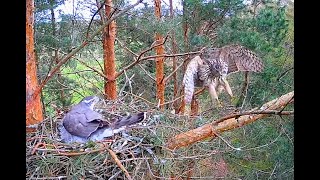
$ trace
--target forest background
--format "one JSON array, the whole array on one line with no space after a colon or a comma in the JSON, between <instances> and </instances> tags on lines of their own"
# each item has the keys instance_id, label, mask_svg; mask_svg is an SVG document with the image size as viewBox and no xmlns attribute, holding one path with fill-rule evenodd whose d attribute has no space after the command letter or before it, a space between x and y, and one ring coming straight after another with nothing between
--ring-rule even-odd
<instances>
[{"instance_id":1,"label":"forest background","mask_svg":"<svg viewBox=\"0 0 320 180\"><path fill-rule=\"evenodd\" d=\"M137 6L128 8L137 1L115 0L100 1L96 0L34 0L33 22L35 75L36 82L29 97L27 83L27 105L30 97L36 97L29 107L38 106L42 114L33 119L27 117L27 125L34 124L45 119L52 119L86 96L97 95L106 99L116 101L120 99L127 103L144 103L143 109L147 111L153 109L162 115L160 119L165 124L178 128L182 133L227 115L235 108L245 111L253 109L294 90L293 68L294 54L294 2L289 0L220 0L144 1ZM293 153L294 143L294 130L293 115L272 115L237 129L225 132L215 140L207 140L189 146L178 154L194 158L171 159L148 167L144 162L139 164L154 177L208 177L216 177L250 179L293 179L294 175ZM261 73L238 73L230 75L228 79L236 98L231 100L225 92L219 96L225 106L221 109L213 106L208 91L200 91L191 105L193 118L182 115L188 112L183 102L182 79L187 62L197 54L202 47L220 47L234 43L241 44L257 53L263 60L266 69ZM180 133L174 129L158 128L155 136L148 137L149 143L159 146L165 146L169 138ZM81 177L86 175L88 170L84 169L71 169L66 174ZM48 162L39 159L42 175L49 176ZM70 163L81 163L87 156L82 159L69 159ZM169 158L162 151L158 157ZM219 152L212 156L201 156L214 152ZM144 177L146 174L136 173L136 177ZM293 110L293 104L289 104L286 109ZM136 168L131 168L130 172L136 172ZM65 8L65 3L73 8ZM168 114L176 114L173 118ZM109 22L114 17L114 21Z\"/></svg>"}]
</instances>

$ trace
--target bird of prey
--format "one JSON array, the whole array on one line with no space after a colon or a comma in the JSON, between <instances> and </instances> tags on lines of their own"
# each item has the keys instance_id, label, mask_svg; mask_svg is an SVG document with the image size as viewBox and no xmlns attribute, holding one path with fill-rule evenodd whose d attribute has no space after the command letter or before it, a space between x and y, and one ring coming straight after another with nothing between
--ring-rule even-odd
<instances>
[{"instance_id":1,"label":"bird of prey","mask_svg":"<svg viewBox=\"0 0 320 180\"><path fill-rule=\"evenodd\" d=\"M217 93L216 88L219 92L225 89L230 96L233 97L233 93L227 80L226 79L229 74L242 71L262 72L263 68L263 63L261 59L252 51L243 46L236 44L232 44L218 48L204 48L201 52L200 56L194 57L189 63L186 70L183 80L184 89L185 95L185 100L187 104L191 102L195 86L202 87L204 86L208 88L210 94L213 100L216 100L220 104Z\"/></svg>"},{"instance_id":2,"label":"bird of prey","mask_svg":"<svg viewBox=\"0 0 320 180\"><path fill-rule=\"evenodd\" d=\"M100 99L96 96L88 96L83 99L76 105L72 107L70 111L66 114L62 120L62 124L59 125L59 128L62 141L67 143L78 142L83 143L89 141L87 140L98 141L102 140L106 137L110 137L119 132L125 130L129 126L140 122L146 118L146 113L142 112L124 117L116 117L110 122L103 120L103 116L97 112L93 110L94 106Z\"/></svg>"}]
</instances>

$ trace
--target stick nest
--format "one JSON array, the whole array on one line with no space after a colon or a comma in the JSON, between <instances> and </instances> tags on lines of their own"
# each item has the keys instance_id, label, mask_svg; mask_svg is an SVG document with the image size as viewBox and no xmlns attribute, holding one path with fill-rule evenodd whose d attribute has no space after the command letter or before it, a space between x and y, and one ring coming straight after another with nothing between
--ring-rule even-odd
<instances>
[{"instance_id":1,"label":"stick nest","mask_svg":"<svg viewBox=\"0 0 320 180\"><path fill-rule=\"evenodd\" d=\"M181 149L174 152L165 148L165 144L169 138L177 134L194 128L209 121L206 117L197 117L190 120L188 116L176 115L165 110L161 111L155 106L141 99L126 96L114 101L110 101L99 104L96 108L105 116L122 116L143 111L147 112L147 118L139 125L124 133L117 134L110 139L100 142L88 142L84 144L75 143L73 144L65 144L60 141L59 133L56 124L62 120L64 114L58 114L54 117L50 117L46 119L37 126L37 132L27 133L26 146L26 179L131 179L148 179L178 177L182 178L189 177L190 169L195 160L202 160L214 166L213 154L219 153L211 148L216 144L205 142L197 145L193 145L186 149ZM199 171L202 178L206 175L210 178L218 177L212 175L212 167L210 167L211 172L201 172L195 168L194 172Z\"/></svg>"}]
</instances>

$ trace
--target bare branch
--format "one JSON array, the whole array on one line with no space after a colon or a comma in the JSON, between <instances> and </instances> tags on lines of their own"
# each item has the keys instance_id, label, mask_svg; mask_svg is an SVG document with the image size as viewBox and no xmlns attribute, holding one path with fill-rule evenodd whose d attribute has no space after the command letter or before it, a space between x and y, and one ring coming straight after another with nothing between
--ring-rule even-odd
<instances>
[{"instance_id":1,"label":"bare branch","mask_svg":"<svg viewBox=\"0 0 320 180\"><path fill-rule=\"evenodd\" d=\"M129 66L124 67L124 69L117 73L116 77L114 78L116 78L125 72L123 71L126 70L127 70L131 68L140 62L148 59L154 59L158 57L170 57L183 56L195 54L199 54L200 52L201 51L198 51L194 52L185 53L177 54L173 54L167 55L169 54L157 55L144 57L140 59L136 59L135 61L128 65Z\"/></svg>"},{"instance_id":2,"label":"bare branch","mask_svg":"<svg viewBox=\"0 0 320 180\"><path fill-rule=\"evenodd\" d=\"M90 37L89 36L89 31L93 20L97 13L100 12L100 11L105 3L105 0L101 5L100 4L98 0L96 2L98 7L99 5L101 6L97 8L99 9L94 13L89 23L86 34L86 38ZM100 15L101 17L102 24L104 24L104 21L103 16Z\"/></svg>"},{"instance_id":3,"label":"bare branch","mask_svg":"<svg viewBox=\"0 0 320 180\"><path fill-rule=\"evenodd\" d=\"M168 34L167 34L164 39L163 42L159 43L158 43L155 41L152 45L152 46L145 50L140 53L137 59L137 60L141 60L140 59L142 56L143 55L147 52L150 51L155 48L159 46L161 46L166 43L166 42L168 38Z\"/></svg>"},{"instance_id":4,"label":"bare branch","mask_svg":"<svg viewBox=\"0 0 320 180\"><path fill-rule=\"evenodd\" d=\"M125 71L131 68L137 64L141 61L143 60L140 59L142 55L156 47L159 46L163 45L165 43L168 36L169 35L167 35L162 43L154 45L145 50L141 52L136 60L127 66L119 72L116 74L115 79L119 76L125 72L123 71Z\"/></svg>"},{"instance_id":5,"label":"bare branch","mask_svg":"<svg viewBox=\"0 0 320 180\"><path fill-rule=\"evenodd\" d=\"M108 80L107 76L101 72L94 68L88 65L83 61L77 58L75 58L75 59L85 66L97 73L101 76Z\"/></svg>"},{"instance_id":6,"label":"bare branch","mask_svg":"<svg viewBox=\"0 0 320 180\"><path fill-rule=\"evenodd\" d=\"M108 151L112 157L115 161L116 163L119 167L125 174L128 179L131 180L132 180L131 176L130 175L123 165L122 165L120 161L116 155L115 152L114 153L111 149L107 148Z\"/></svg>"},{"instance_id":7,"label":"bare branch","mask_svg":"<svg viewBox=\"0 0 320 180\"><path fill-rule=\"evenodd\" d=\"M101 72L94 68L90 66L82 60L78 58L74 57L74 58L85 66L97 73L104 78L108 80L108 78ZM58 51L63 54L68 54L60 50ZM97 62L101 68L102 68L99 62ZM64 73L67 74L73 74L71 73ZM52 47L47 47L50 48ZM61 74L60 72L59 74Z\"/></svg>"},{"instance_id":8,"label":"bare branch","mask_svg":"<svg viewBox=\"0 0 320 180\"><path fill-rule=\"evenodd\" d=\"M126 75L126 80L123 86L119 92L119 96L122 96L124 90L128 82L130 82L132 78L133 78L135 74L133 74L129 79ZM131 91L132 93L132 90Z\"/></svg>"},{"instance_id":9,"label":"bare branch","mask_svg":"<svg viewBox=\"0 0 320 180\"><path fill-rule=\"evenodd\" d=\"M155 78L152 77L149 72L148 72L143 68L141 64L138 64L139 66L144 72L147 76L155 82L156 81Z\"/></svg>"},{"instance_id":10,"label":"bare branch","mask_svg":"<svg viewBox=\"0 0 320 180\"><path fill-rule=\"evenodd\" d=\"M116 40L122 48L123 48L130 53L136 57L140 56L139 55L130 50L128 47L124 46L122 42L117 38L116 39ZM147 76L154 81L155 81L155 78L152 77L140 64L138 64L140 68L144 71Z\"/></svg>"},{"instance_id":11,"label":"bare branch","mask_svg":"<svg viewBox=\"0 0 320 180\"><path fill-rule=\"evenodd\" d=\"M178 69L182 67L184 63L182 62L178 67L177 66L173 72L170 72L172 73L168 75L164 80L165 83L168 82L169 79L175 74Z\"/></svg>"},{"instance_id":12,"label":"bare branch","mask_svg":"<svg viewBox=\"0 0 320 180\"><path fill-rule=\"evenodd\" d=\"M138 54L135 53L127 47L123 45L123 43L117 38L114 39L119 43L119 45L130 53L136 57L138 57Z\"/></svg>"},{"instance_id":13,"label":"bare branch","mask_svg":"<svg viewBox=\"0 0 320 180\"><path fill-rule=\"evenodd\" d=\"M142 2L144 0L138 0L135 4L131 5L126 8L122 10L118 13L112 17L103 25L90 36L87 37L80 46L71 51L71 52L64 57L60 59L59 58L59 62L56 66L56 67L51 70L48 74L48 75L41 83L34 92L33 95L34 100L39 94L42 90L43 88L46 84L59 69L64 64L74 55L87 45L89 41L93 40L93 38L97 35L108 25L114 20Z\"/></svg>"},{"instance_id":14,"label":"bare branch","mask_svg":"<svg viewBox=\"0 0 320 180\"><path fill-rule=\"evenodd\" d=\"M277 81L278 81L289 72L289 71L294 69L294 67L292 67L288 69L282 73L280 75L277 79Z\"/></svg>"},{"instance_id":15,"label":"bare branch","mask_svg":"<svg viewBox=\"0 0 320 180\"><path fill-rule=\"evenodd\" d=\"M197 51L193 52L183 53L177 54L173 54L167 55L169 54L157 55L144 57L139 60L143 61L149 59L153 59L159 57L171 57L184 56L196 54L198 54L202 51Z\"/></svg>"}]
</instances>

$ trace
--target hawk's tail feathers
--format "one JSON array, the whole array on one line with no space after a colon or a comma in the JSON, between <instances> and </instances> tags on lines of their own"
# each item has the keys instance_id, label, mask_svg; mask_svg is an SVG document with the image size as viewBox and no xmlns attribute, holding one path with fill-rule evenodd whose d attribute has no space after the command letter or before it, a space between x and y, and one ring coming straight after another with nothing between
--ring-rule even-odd
<instances>
[{"instance_id":1,"label":"hawk's tail feathers","mask_svg":"<svg viewBox=\"0 0 320 180\"><path fill-rule=\"evenodd\" d=\"M117 120L114 124L114 129L117 129L122 127L123 126L127 126L131 125L136 124L144 120L145 118L146 120L146 112L143 112L139 113L127 116Z\"/></svg>"},{"instance_id":2,"label":"hawk's tail feathers","mask_svg":"<svg viewBox=\"0 0 320 180\"><path fill-rule=\"evenodd\" d=\"M198 66L203 63L200 57L199 56L195 56L188 64L183 78L184 94L184 99L187 104L189 104L191 101L193 96L195 83L194 81L198 78L197 76L198 70Z\"/></svg>"}]
</instances>

